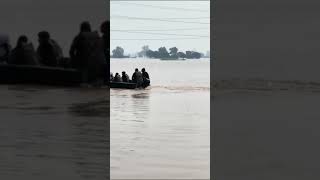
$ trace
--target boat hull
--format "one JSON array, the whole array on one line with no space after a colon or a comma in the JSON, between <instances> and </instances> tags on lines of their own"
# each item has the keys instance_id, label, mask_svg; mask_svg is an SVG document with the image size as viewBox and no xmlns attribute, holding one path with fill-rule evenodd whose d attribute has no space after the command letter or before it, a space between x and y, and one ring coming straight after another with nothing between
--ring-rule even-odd
<instances>
[{"instance_id":1,"label":"boat hull","mask_svg":"<svg viewBox=\"0 0 320 180\"><path fill-rule=\"evenodd\" d=\"M74 69L56 68L39 66L17 65L10 65L2 64L0 67L0 84L34 84L57 85L62 85L67 86L72 85L72 86L81 84L81 73Z\"/></svg>"},{"instance_id":2,"label":"boat hull","mask_svg":"<svg viewBox=\"0 0 320 180\"><path fill-rule=\"evenodd\" d=\"M137 87L136 83L132 83L120 82L110 82L110 88L123 89L133 89L137 88Z\"/></svg>"}]
</instances>

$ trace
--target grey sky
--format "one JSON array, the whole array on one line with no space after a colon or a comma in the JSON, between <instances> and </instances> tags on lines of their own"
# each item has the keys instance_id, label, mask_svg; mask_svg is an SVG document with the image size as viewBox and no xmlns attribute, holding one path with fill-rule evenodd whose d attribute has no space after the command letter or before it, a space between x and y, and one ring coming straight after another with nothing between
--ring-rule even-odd
<instances>
[{"instance_id":1,"label":"grey sky","mask_svg":"<svg viewBox=\"0 0 320 180\"><path fill-rule=\"evenodd\" d=\"M63 47L65 55L68 55L69 47L73 38L79 32L79 25L81 21L87 20L91 22L94 29L98 29L101 22L108 18L109 11L108 2L104 0L53 0L1 0L0 5L0 33L9 33L12 45L16 45L16 40L19 35L24 34L30 38L35 45L37 45L37 33L42 30L46 30L50 32L53 38L57 40L59 44Z\"/></svg>"},{"instance_id":2,"label":"grey sky","mask_svg":"<svg viewBox=\"0 0 320 180\"><path fill-rule=\"evenodd\" d=\"M151 49L155 50L162 46L169 48L175 46L183 51L188 50L195 50L205 52L210 49L210 2L208 1L128 1L110 1L111 39L110 44L111 50L118 46L125 48L125 53L132 53L140 51L143 45L148 45ZM140 20L132 19L132 17L145 18L152 18ZM139 33L133 33L133 30L139 30ZM184 36L179 36L174 34L186 35ZM151 39L162 39L160 40L149 40ZM185 23L187 22L195 22L193 23ZM129 39L136 39L134 40L127 40Z\"/></svg>"}]
</instances>

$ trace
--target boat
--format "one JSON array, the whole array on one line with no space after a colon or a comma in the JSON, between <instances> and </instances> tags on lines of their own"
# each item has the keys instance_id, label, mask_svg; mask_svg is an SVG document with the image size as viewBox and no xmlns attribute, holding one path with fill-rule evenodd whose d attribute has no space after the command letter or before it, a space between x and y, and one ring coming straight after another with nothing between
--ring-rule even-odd
<instances>
[{"instance_id":1,"label":"boat","mask_svg":"<svg viewBox=\"0 0 320 180\"><path fill-rule=\"evenodd\" d=\"M115 82L111 81L109 82L110 84L110 88L123 89L136 89L138 88L143 89L149 86L150 86L150 80L147 80L146 85L147 86L141 87L137 87L137 84L132 82L133 81L127 82Z\"/></svg>"},{"instance_id":2,"label":"boat","mask_svg":"<svg viewBox=\"0 0 320 180\"><path fill-rule=\"evenodd\" d=\"M26 65L18 65L0 64L0 84L34 84L55 85L72 86L81 84L81 74L78 70L69 68L51 67L42 66Z\"/></svg>"},{"instance_id":3,"label":"boat","mask_svg":"<svg viewBox=\"0 0 320 180\"><path fill-rule=\"evenodd\" d=\"M125 89L133 89L137 88L137 87L136 83L126 82L110 82L110 88Z\"/></svg>"}]
</instances>

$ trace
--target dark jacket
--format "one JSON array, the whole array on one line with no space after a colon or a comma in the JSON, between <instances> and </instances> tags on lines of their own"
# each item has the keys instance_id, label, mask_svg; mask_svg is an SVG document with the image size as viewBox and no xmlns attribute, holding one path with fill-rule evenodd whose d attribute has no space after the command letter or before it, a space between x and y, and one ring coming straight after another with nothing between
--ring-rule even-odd
<instances>
[{"instance_id":1,"label":"dark jacket","mask_svg":"<svg viewBox=\"0 0 320 180\"><path fill-rule=\"evenodd\" d=\"M35 51L34 47L32 43L30 43L24 46L18 46L12 50L8 62L9 64L24 65L37 65L38 63L37 55Z\"/></svg>"},{"instance_id":2,"label":"dark jacket","mask_svg":"<svg viewBox=\"0 0 320 180\"><path fill-rule=\"evenodd\" d=\"M47 66L57 66L60 60L61 61L63 57L63 56L61 47L53 40L49 40L49 42L40 44L37 50L37 52L39 59L40 63Z\"/></svg>"},{"instance_id":3,"label":"dark jacket","mask_svg":"<svg viewBox=\"0 0 320 180\"><path fill-rule=\"evenodd\" d=\"M143 78L150 79L149 74L145 71L146 72L142 72L142 74Z\"/></svg>"},{"instance_id":4,"label":"dark jacket","mask_svg":"<svg viewBox=\"0 0 320 180\"><path fill-rule=\"evenodd\" d=\"M83 32L78 35L74 39L70 49L70 54L72 65L72 66L81 70L82 71L88 71L88 79L89 81L97 79L98 77L105 78L106 75L104 71L105 65L105 55L103 49L103 41L101 37L99 36L98 32Z\"/></svg>"},{"instance_id":5,"label":"dark jacket","mask_svg":"<svg viewBox=\"0 0 320 180\"><path fill-rule=\"evenodd\" d=\"M132 76L132 80L133 82L138 84L139 87L143 82L143 80L142 73L139 71L136 72L134 72L134 74Z\"/></svg>"},{"instance_id":6,"label":"dark jacket","mask_svg":"<svg viewBox=\"0 0 320 180\"><path fill-rule=\"evenodd\" d=\"M130 80L129 76L126 74L124 75L122 75L122 81L125 82L129 82Z\"/></svg>"}]
</instances>

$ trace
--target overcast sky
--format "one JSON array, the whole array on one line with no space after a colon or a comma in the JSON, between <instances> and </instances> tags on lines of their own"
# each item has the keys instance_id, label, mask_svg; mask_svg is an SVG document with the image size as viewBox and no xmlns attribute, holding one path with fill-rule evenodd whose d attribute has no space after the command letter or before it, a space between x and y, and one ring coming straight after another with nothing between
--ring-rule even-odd
<instances>
[{"instance_id":1,"label":"overcast sky","mask_svg":"<svg viewBox=\"0 0 320 180\"><path fill-rule=\"evenodd\" d=\"M118 46L124 47L125 53L132 53L140 51L143 45L148 45L153 50L155 50L162 46L164 46L168 48L176 46L179 50L196 50L204 53L210 49L210 26L209 22L210 12L210 1L136 1L110 1L111 40L110 44L111 50ZM152 18L150 19L139 19L141 18Z\"/></svg>"}]
</instances>

